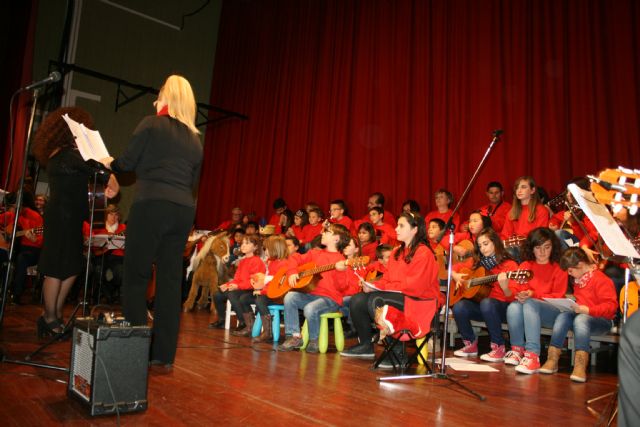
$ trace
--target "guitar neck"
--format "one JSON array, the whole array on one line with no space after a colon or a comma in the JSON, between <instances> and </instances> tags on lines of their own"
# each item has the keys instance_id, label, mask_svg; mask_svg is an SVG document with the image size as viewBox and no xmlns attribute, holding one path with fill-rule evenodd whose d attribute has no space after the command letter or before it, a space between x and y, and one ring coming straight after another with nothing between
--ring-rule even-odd
<instances>
[{"instance_id":1,"label":"guitar neck","mask_svg":"<svg viewBox=\"0 0 640 427\"><path fill-rule=\"evenodd\" d=\"M483 276L485 277L474 278L469 281L468 287L478 286L488 284L493 282L497 280L498 275L496 274L492 274L494 275Z\"/></svg>"},{"instance_id":2,"label":"guitar neck","mask_svg":"<svg viewBox=\"0 0 640 427\"><path fill-rule=\"evenodd\" d=\"M333 264L329 264L317 267L313 269L303 271L303 272L299 273L299 277L301 278L303 277L310 276L335 269L335 263Z\"/></svg>"}]
</instances>

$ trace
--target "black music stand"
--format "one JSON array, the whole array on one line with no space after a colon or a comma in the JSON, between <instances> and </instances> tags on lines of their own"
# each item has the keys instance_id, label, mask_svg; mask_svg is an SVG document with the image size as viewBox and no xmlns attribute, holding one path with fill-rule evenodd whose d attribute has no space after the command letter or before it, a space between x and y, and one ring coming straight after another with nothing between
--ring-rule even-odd
<instances>
[{"instance_id":1,"label":"black music stand","mask_svg":"<svg viewBox=\"0 0 640 427\"><path fill-rule=\"evenodd\" d=\"M447 280L446 299L444 309L444 325L441 337L441 347L442 353L440 361L440 371L427 374L382 377L377 380L382 381L388 381L404 379L433 378L446 380L458 386L481 401L485 401L486 397L476 392L453 378L454 376L446 372L446 338L448 333L449 315L449 303L452 281L453 248L454 244L454 228L453 219L477 178L478 175L493 148L495 143L499 140L502 130L496 130L492 132L493 137L484 155L467 185L462 195L459 199L447 223L445 228L449 233L449 246L448 263ZM466 374L461 375L455 374L461 378L468 378ZM435 357L432 356L432 364L435 364ZM435 356L435 343L434 345L434 356Z\"/></svg>"}]
</instances>

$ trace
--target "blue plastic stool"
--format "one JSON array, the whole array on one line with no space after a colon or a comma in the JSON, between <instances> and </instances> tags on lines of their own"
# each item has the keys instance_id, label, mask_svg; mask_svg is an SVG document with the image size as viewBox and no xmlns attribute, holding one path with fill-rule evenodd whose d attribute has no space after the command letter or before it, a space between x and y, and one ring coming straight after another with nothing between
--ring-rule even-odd
<instances>
[{"instance_id":1,"label":"blue plastic stool","mask_svg":"<svg viewBox=\"0 0 640 427\"><path fill-rule=\"evenodd\" d=\"M278 342L280 337L280 312L282 311L284 315L284 305L269 305L268 307L270 314L272 317L272 330L274 344ZM260 314L256 313L255 321L253 326L252 333L252 337L256 337L260 335L262 328L262 322Z\"/></svg>"},{"instance_id":2,"label":"blue plastic stool","mask_svg":"<svg viewBox=\"0 0 640 427\"><path fill-rule=\"evenodd\" d=\"M337 351L340 352L344 349L344 336L342 324L342 320L343 314L339 311L337 312L331 312L320 315L320 326L318 342L319 352L322 353L326 353L328 349L329 332L328 323L329 318L334 320L334 340ZM306 320L305 320L302 331L303 345L301 351L305 349L309 341L308 325Z\"/></svg>"}]
</instances>

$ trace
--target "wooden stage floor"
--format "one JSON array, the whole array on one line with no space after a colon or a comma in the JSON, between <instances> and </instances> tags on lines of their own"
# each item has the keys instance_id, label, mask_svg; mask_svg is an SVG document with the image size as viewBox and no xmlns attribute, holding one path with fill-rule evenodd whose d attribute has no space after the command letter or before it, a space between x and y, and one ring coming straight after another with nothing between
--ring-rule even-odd
<instances>
[{"instance_id":1,"label":"wooden stage floor","mask_svg":"<svg viewBox=\"0 0 640 427\"><path fill-rule=\"evenodd\" d=\"M137 426L198 425L253 426L288 425L389 426L393 425L444 426L512 425L545 426L551 425L576 426L593 425L598 417L585 407L585 400L614 390L617 382L615 352L601 353L586 385L573 383L569 379L570 368L567 355L561 361L561 372L551 376L517 374L512 367L494 364L499 373L471 373L464 384L487 397L483 403L442 380L418 380L380 384L376 379L382 372L370 370L370 362L340 357L333 348L325 355L274 352L271 346L263 344L251 346L248 339L231 336L223 330L207 330L208 312L183 313L176 363L171 373L150 373L148 391L149 408L142 413L120 415L120 425ZM0 363L0 418L3 426L82 425L116 425L116 415L91 417L86 406L66 396L67 373L4 362ZM1 349L7 359L20 359L38 347L34 322L41 311L38 305L7 306L0 334ZM71 345L69 340L49 346L34 361L68 367ZM606 401L595 403L595 410L602 410ZM481 350L489 344L481 341Z\"/></svg>"}]
</instances>

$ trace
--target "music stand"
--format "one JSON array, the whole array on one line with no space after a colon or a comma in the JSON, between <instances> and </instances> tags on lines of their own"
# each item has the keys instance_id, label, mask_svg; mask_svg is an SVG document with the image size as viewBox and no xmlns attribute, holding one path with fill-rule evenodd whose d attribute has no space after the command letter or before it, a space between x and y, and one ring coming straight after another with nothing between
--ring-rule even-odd
<instances>
[{"instance_id":1,"label":"music stand","mask_svg":"<svg viewBox=\"0 0 640 427\"><path fill-rule=\"evenodd\" d=\"M640 255L622 231L615 220L611 215L606 207L599 203L595 198L592 193L583 190L574 184L569 184L567 187L580 207L591 221L598 232L613 254L609 259L634 265L640 259ZM606 417L608 425L612 422L617 413L617 402L618 390L616 385L616 390L594 398L588 399L585 403L590 410L595 411L588 406L592 403L605 398L611 396L610 400L601 414L600 413L599 421L603 422ZM625 270L625 279L626 295L628 298L628 292L629 272ZM625 300L624 316L621 329L626 322L627 303Z\"/></svg>"},{"instance_id":2,"label":"music stand","mask_svg":"<svg viewBox=\"0 0 640 427\"><path fill-rule=\"evenodd\" d=\"M446 373L446 339L448 332L449 311L450 305L449 301L452 282L453 249L454 243L454 229L453 218L460 208L462 203L466 198L478 175L487 159L495 144L500 138L503 130L496 130L492 132L493 137L485 153L468 183L462 195L459 199L447 222L445 228L449 233L449 245L446 299L444 309L444 325L441 338L441 349L442 353L440 361L440 371L427 374L382 377L377 380L382 381L387 381L405 379L432 378L446 380L458 386L481 401L485 401L486 397L476 392L453 378L454 375ZM455 374L461 378L468 378L467 374ZM434 354L435 352L435 343L434 345Z\"/></svg>"}]
</instances>

